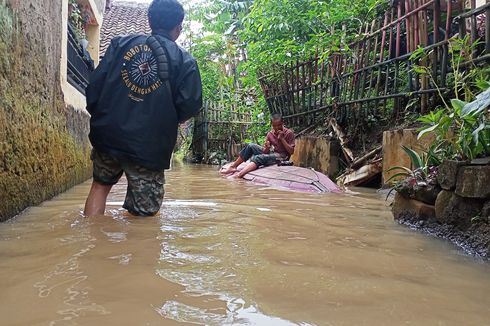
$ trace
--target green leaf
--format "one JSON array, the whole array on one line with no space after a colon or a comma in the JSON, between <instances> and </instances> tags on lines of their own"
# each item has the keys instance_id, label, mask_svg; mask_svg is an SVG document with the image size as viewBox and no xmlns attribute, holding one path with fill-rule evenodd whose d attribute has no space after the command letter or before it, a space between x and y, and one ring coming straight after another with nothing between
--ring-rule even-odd
<instances>
[{"instance_id":1,"label":"green leaf","mask_svg":"<svg viewBox=\"0 0 490 326\"><path fill-rule=\"evenodd\" d=\"M429 115L423 115L425 116L418 117L417 120L418 121L429 124L435 122L433 118L433 116Z\"/></svg>"},{"instance_id":2,"label":"green leaf","mask_svg":"<svg viewBox=\"0 0 490 326\"><path fill-rule=\"evenodd\" d=\"M431 132L435 130L439 127L439 123L436 124L430 127L424 128L420 131L417 137L417 139L419 139L425 134L429 132Z\"/></svg>"},{"instance_id":3,"label":"green leaf","mask_svg":"<svg viewBox=\"0 0 490 326\"><path fill-rule=\"evenodd\" d=\"M489 88L490 86L490 82L486 80L482 79L478 79L475 84L479 89L483 91Z\"/></svg>"},{"instance_id":4,"label":"green leaf","mask_svg":"<svg viewBox=\"0 0 490 326\"><path fill-rule=\"evenodd\" d=\"M413 51L410 57L410 60L414 61L419 59L422 58L425 54L425 52L423 48L419 46L415 51Z\"/></svg>"},{"instance_id":5,"label":"green leaf","mask_svg":"<svg viewBox=\"0 0 490 326\"><path fill-rule=\"evenodd\" d=\"M422 74L427 74L428 70L428 68L423 66L414 65L412 68L412 69L415 73Z\"/></svg>"},{"instance_id":6,"label":"green leaf","mask_svg":"<svg viewBox=\"0 0 490 326\"><path fill-rule=\"evenodd\" d=\"M409 169L409 168L401 166L394 166L396 167L392 167L386 170L385 172L389 172L397 170L401 170L405 172L403 173L411 174L412 172L413 171Z\"/></svg>"},{"instance_id":7,"label":"green leaf","mask_svg":"<svg viewBox=\"0 0 490 326\"><path fill-rule=\"evenodd\" d=\"M462 112L463 107L467 104L467 103L458 99L451 99L451 103L453 108L454 108L456 112Z\"/></svg>"},{"instance_id":8,"label":"green leaf","mask_svg":"<svg viewBox=\"0 0 490 326\"><path fill-rule=\"evenodd\" d=\"M413 174L409 173L404 172L406 173L400 172L402 173L397 173L393 175L385 181L387 182L385 183L391 183L389 182L396 178L401 177L405 177L405 178L412 175Z\"/></svg>"},{"instance_id":9,"label":"green leaf","mask_svg":"<svg viewBox=\"0 0 490 326\"><path fill-rule=\"evenodd\" d=\"M419 168L423 168L424 166L422 159L418 153L411 149L403 145L402 144L402 148L409 157L410 159L414 170Z\"/></svg>"}]
</instances>

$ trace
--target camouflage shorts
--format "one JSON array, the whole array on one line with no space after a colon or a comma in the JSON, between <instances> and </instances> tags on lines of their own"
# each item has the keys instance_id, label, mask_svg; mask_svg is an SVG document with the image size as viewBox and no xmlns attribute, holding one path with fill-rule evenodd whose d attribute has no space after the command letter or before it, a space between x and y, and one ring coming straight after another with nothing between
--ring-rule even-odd
<instances>
[{"instance_id":1,"label":"camouflage shorts","mask_svg":"<svg viewBox=\"0 0 490 326\"><path fill-rule=\"evenodd\" d=\"M160 208L164 195L164 171L153 171L136 164L117 159L105 153L99 152L93 149L91 156L93 163L93 177L96 182L107 185L112 185L116 184L124 172L126 176L128 184L125 200L123 207L129 211L132 215L148 216L155 215Z\"/></svg>"}]
</instances>

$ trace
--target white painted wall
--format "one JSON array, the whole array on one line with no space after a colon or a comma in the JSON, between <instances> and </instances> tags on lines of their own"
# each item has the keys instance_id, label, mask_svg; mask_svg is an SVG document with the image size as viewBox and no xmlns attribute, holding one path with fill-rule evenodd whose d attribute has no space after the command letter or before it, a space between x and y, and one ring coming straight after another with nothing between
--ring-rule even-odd
<instances>
[{"instance_id":1,"label":"white painted wall","mask_svg":"<svg viewBox=\"0 0 490 326\"><path fill-rule=\"evenodd\" d=\"M68 0L62 0L62 25L60 71L60 81L65 103L68 107L69 104L78 110L85 110L86 104L85 96L67 82L67 37L68 29L67 31L68 17ZM99 11L94 0L81 0L89 3L95 18L97 25L92 25L87 28L87 39L89 42L88 50L96 65L98 64L99 60L100 27L102 25L103 11Z\"/></svg>"}]
</instances>

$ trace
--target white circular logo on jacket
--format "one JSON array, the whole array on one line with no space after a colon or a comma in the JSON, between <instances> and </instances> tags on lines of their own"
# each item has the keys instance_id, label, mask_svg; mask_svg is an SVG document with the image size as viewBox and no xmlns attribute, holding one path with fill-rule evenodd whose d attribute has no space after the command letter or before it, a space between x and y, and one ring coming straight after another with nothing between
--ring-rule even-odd
<instances>
[{"instance_id":1,"label":"white circular logo on jacket","mask_svg":"<svg viewBox=\"0 0 490 326\"><path fill-rule=\"evenodd\" d=\"M121 76L125 84L133 95L146 95L158 89L162 84L158 76L158 69L156 60L149 46L143 44L132 47L125 53L123 67L121 71Z\"/></svg>"}]
</instances>

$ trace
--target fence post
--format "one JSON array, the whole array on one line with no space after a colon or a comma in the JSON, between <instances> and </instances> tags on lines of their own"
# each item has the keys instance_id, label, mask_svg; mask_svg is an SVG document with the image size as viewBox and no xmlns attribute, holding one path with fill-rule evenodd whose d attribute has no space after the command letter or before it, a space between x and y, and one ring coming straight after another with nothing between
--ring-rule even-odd
<instances>
[{"instance_id":1,"label":"fence post","mask_svg":"<svg viewBox=\"0 0 490 326\"><path fill-rule=\"evenodd\" d=\"M207 160L208 152L208 111L209 103L207 100L204 105L203 127L203 144L204 156Z\"/></svg>"}]
</instances>

